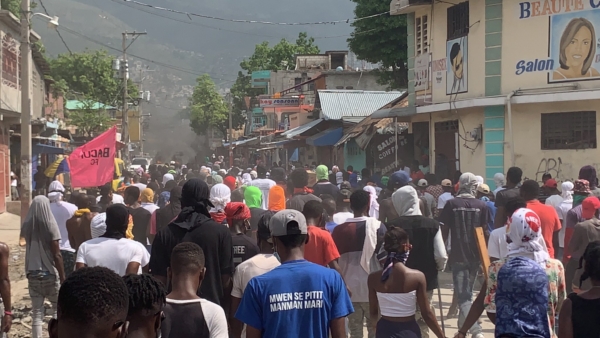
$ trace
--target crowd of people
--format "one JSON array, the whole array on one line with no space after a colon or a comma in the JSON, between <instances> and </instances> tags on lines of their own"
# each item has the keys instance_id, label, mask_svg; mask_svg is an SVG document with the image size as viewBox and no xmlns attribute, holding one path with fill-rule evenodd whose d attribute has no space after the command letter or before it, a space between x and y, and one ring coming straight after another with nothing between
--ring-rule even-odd
<instances>
[{"instance_id":1,"label":"crowd of people","mask_svg":"<svg viewBox=\"0 0 600 338\"><path fill-rule=\"evenodd\" d=\"M563 182L559 191L557 181L545 174L542 187L534 180L522 180L523 172L516 166L494 176L495 188L491 189L481 176L462 172L451 178L438 177L424 167L413 173L407 166L386 176L364 168L358 176L350 166L346 171L322 165L288 171L274 163L270 169L261 164L243 171L237 161L228 171L219 164L150 166L125 176L115 192L110 183L100 188L98 196L81 193L67 197L62 183L52 181L46 195L36 195L20 232L26 249L25 268L32 305L32 338L41 338L46 301L50 302L53 316L48 328L51 337L145 337L149 338L224 337L364 337L390 338L445 337L445 332L436 319L432 300L440 271L452 271L453 301L446 318L457 317L459 330L455 337L485 338L478 319L484 311L495 326L495 337L585 338L600 337L600 190L594 167L584 166L575 182ZM10 331L12 318L8 272L9 248L0 242L0 293L4 308L1 331ZM478 280L482 290L473 301L473 290ZM482 245L476 229L481 229L488 246Z\"/></svg>"}]
</instances>

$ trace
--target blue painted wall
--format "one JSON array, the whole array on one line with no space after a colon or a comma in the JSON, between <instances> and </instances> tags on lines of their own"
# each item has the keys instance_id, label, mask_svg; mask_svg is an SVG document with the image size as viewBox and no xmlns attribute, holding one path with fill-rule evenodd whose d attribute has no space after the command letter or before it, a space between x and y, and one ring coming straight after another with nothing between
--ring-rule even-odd
<instances>
[{"instance_id":1,"label":"blue painted wall","mask_svg":"<svg viewBox=\"0 0 600 338\"><path fill-rule=\"evenodd\" d=\"M366 167L366 155L364 151L358 146L354 140L349 140L344 146L344 169L351 165L354 167L355 171L359 171Z\"/></svg>"},{"instance_id":2,"label":"blue painted wall","mask_svg":"<svg viewBox=\"0 0 600 338\"><path fill-rule=\"evenodd\" d=\"M505 106L492 106L484 108L484 131L485 153L486 159L485 163L486 167L486 183L493 189L495 186L493 179L495 173L504 173L504 144L505 122Z\"/></svg>"}]
</instances>

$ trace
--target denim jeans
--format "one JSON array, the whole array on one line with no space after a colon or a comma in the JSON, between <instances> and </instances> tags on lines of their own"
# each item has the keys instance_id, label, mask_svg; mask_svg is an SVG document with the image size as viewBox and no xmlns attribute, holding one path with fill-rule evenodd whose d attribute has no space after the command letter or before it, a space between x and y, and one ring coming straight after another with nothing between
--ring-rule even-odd
<instances>
[{"instance_id":1,"label":"denim jeans","mask_svg":"<svg viewBox=\"0 0 600 338\"><path fill-rule=\"evenodd\" d=\"M459 311L458 322L458 327L461 328L470 310L472 303L473 289L477 274L480 265L479 262L473 262L467 263L457 262L452 264L452 273L455 292L457 296L457 302ZM469 332L474 335L482 333L482 328L477 322L470 328Z\"/></svg>"},{"instance_id":2,"label":"denim jeans","mask_svg":"<svg viewBox=\"0 0 600 338\"><path fill-rule=\"evenodd\" d=\"M372 329L370 324L369 303L367 302L365 303L353 302L354 312L348 316L348 324L351 338L363 338L364 326L365 319L367 326L368 338L375 338L375 333Z\"/></svg>"},{"instance_id":3,"label":"denim jeans","mask_svg":"<svg viewBox=\"0 0 600 338\"><path fill-rule=\"evenodd\" d=\"M44 302L46 299L51 303L52 313L52 317L56 319L57 302L59 283L58 277L54 275L48 275L40 278L32 277L28 277L28 286L32 304L32 338L42 338L42 326L45 313Z\"/></svg>"}]
</instances>

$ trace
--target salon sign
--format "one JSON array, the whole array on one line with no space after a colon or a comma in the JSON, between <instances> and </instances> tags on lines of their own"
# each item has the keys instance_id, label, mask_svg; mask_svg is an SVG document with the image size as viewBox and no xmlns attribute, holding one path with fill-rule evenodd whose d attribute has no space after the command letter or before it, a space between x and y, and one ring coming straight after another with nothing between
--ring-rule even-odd
<instances>
[{"instance_id":1,"label":"salon sign","mask_svg":"<svg viewBox=\"0 0 600 338\"><path fill-rule=\"evenodd\" d=\"M527 19L537 17L548 17L549 22L548 39L548 46L549 54L540 56L539 58L518 60L515 66L515 74L520 75L543 72L547 74L549 83L595 80L600 80L600 0L544 0L540 1L519 2L519 19Z\"/></svg>"}]
</instances>

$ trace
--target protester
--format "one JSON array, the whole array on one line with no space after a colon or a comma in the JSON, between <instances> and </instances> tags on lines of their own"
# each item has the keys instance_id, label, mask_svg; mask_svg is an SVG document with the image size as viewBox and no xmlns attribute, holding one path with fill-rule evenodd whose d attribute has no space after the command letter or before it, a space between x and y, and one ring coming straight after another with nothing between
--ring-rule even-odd
<instances>
[{"instance_id":1,"label":"protester","mask_svg":"<svg viewBox=\"0 0 600 338\"><path fill-rule=\"evenodd\" d=\"M130 185L137 187L140 191L140 192L146 189L147 188L146 184L144 184L140 182L141 178L140 178L139 174L135 174L134 176L133 174L133 183Z\"/></svg>"},{"instance_id":2,"label":"protester","mask_svg":"<svg viewBox=\"0 0 600 338\"><path fill-rule=\"evenodd\" d=\"M270 189L269 193L269 197L268 210L275 212L280 211L285 209L286 205L285 191L283 187L278 184Z\"/></svg>"},{"instance_id":3,"label":"protester","mask_svg":"<svg viewBox=\"0 0 600 338\"><path fill-rule=\"evenodd\" d=\"M155 195L153 190L149 188L147 188L142 191L140 199L141 199L141 207L145 209L151 214L155 212L155 211L160 208L154 203L154 195Z\"/></svg>"},{"instance_id":4,"label":"protester","mask_svg":"<svg viewBox=\"0 0 600 338\"><path fill-rule=\"evenodd\" d=\"M0 299L2 300L0 308L2 312L2 316L0 318L0 335L6 334L10 331L13 317L11 299L11 287L9 273L9 263L10 249L6 243L0 242Z\"/></svg>"},{"instance_id":5,"label":"protester","mask_svg":"<svg viewBox=\"0 0 600 338\"><path fill-rule=\"evenodd\" d=\"M214 185L210 190L210 201L213 205L209 212L212 219L221 224L227 225L225 210L226 205L231 202L231 190L224 184L220 183Z\"/></svg>"},{"instance_id":6,"label":"protester","mask_svg":"<svg viewBox=\"0 0 600 338\"><path fill-rule=\"evenodd\" d=\"M35 197L32 202L27 215L21 229L21 237L25 239L26 244L25 251L25 270L28 281L28 288L32 304L32 338L41 338L43 321L45 313L44 301L48 300L51 305L50 314L56 319L56 305L59 286L65 279L65 275L62 256L60 250L60 231L50 208L50 204L47 197L41 195Z\"/></svg>"},{"instance_id":7,"label":"protester","mask_svg":"<svg viewBox=\"0 0 600 338\"><path fill-rule=\"evenodd\" d=\"M494 196L497 196L497 193L502 190L507 189L504 187L506 183L505 177L503 173L496 173L493 179L495 184L495 188L493 191Z\"/></svg>"},{"instance_id":8,"label":"protester","mask_svg":"<svg viewBox=\"0 0 600 338\"><path fill-rule=\"evenodd\" d=\"M93 216L90 209L90 202L86 194L79 194L71 197L78 209L74 213L73 217L66 222L66 226L68 234L68 238L71 248L77 251L80 244L90 239L91 239L91 221L94 215Z\"/></svg>"},{"instance_id":9,"label":"protester","mask_svg":"<svg viewBox=\"0 0 600 338\"><path fill-rule=\"evenodd\" d=\"M438 199L444 192L444 190L440 182L435 174L428 173L425 178L426 180L429 184L424 191L432 195L437 206ZM437 211L435 216L436 218L437 216Z\"/></svg>"},{"instance_id":10,"label":"protester","mask_svg":"<svg viewBox=\"0 0 600 338\"><path fill-rule=\"evenodd\" d=\"M256 170L257 174L257 178L252 181L251 185L260 189L262 196L262 201L261 206L263 210L267 210L269 197L269 192L272 187L276 185L275 181L267 178L267 168L262 164L257 166Z\"/></svg>"},{"instance_id":11,"label":"protester","mask_svg":"<svg viewBox=\"0 0 600 338\"><path fill-rule=\"evenodd\" d=\"M250 186L245 189L244 194L244 201L250 210L251 215L250 222L253 238L255 238L255 233L257 229L258 222L262 216L267 210L263 208L263 201L264 197L261 190L255 186Z\"/></svg>"},{"instance_id":12,"label":"protester","mask_svg":"<svg viewBox=\"0 0 600 338\"><path fill-rule=\"evenodd\" d=\"M475 281L475 277L480 265L479 253L475 233L475 228L480 227L487 228L488 212L485 202L475 198L477 183L475 176L471 173L463 173L459 179L459 189L455 198L447 201L440 215L440 221L443 225L444 242L448 239L448 234L451 233L451 247L449 259L451 263L452 274L459 311L459 326L461 326L471 307L472 289ZM478 322L469 329L474 338L483 338L482 329Z\"/></svg>"},{"instance_id":13,"label":"protester","mask_svg":"<svg viewBox=\"0 0 600 338\"><path fill-rule=\"evenodd\" d=\"M600 336L600 318L598 310L600 303L600 242L596 241L588 244L583 255L582 264L584 270L579 284L585 280L589 281L592 287L588 290L578 294L573 293L568 295L564 302L560 311L559 320L559 330L558 335L560 338L567 337L596 337Z\"/></svg>"},{"instance_id":14,"label":"protester","mask_svg":"<svg viewBox=\"0 0 600 338\"><path fill-rule=\"evenodd\" d=\"M341 189L338 200L336 204L337 212L332 216L333 221L338 225L344 223L349 218L353 218L355 214L351 211L350 204L350 198L353 192L349 189ZM333 233L333 229L331 232Z\"/></svg>"},{"instance_id":15,"label":"protester","mask_svg":"<svg viewBox=\"0 0 600 338\"><path fill-rule=\"evenodd\" d=\"M103 213L109 205L114 204L124 204L124 200L122 196L118 194L114 194L112 188L112 184L109 182L101 187L100 192L100 196L98 196L96 200L98 204L102 207Z\"/></svg>"},{"instance_id":16,"label":"protester","mask_svg":"<svg viewBox=\"0 0 600 338\"><path fill-rule=\"evenodd\" d=\"M372 331L376 331L375 338L404 337L421 337L421 330L414 317L418 306L421 310L421 317L438 338L443 338L444 334L441 329L432 310L428 299L426 278L422 272L405 267L411 248L408 234L400 228L392 227L385 235L384 249L388 255L384 265L384 269L372 273L368 276L369 304L369 326ZM381 313L381 318L377 319Z\"/></svg>"},{"instance_id":17,"label":"protester","mask_svg":"<svg viewBox=\"0 0 600 338\"><path fill-rule=\"evenodd\" d=\"M488 243L488 253L491 262L503 259L508 255L508 247L507 238L508 222L502 227L494 230L490 233ZM527 204L522 198L517 199L513 199L507 202L505 209L507 215L509 220L515 211L522 208L526 208Z\"/></svg>"},{"instance_id":18,"label":"protester","mask_svg":"<svg viewBox=\"0 0 600 338\"><path fill-rule=\"evenodd\" d=\"M485 202L488 209L488 219L487 230L490 234L494 229L494 222L495 216L497 209L494 202L490 200L490 197L494 197L493 196L488 185L484 183L478 185L476 198L481 200Z\"/></svg>"},{"instance_id":19,"label":"protester","mask_svg":"<svg viewBox=\"0 0 600 338\"><path fill-rule=\"evenodd\" d=\"M370 199L369 216L378 219L379 217L380 204L377 202L378 196L375 187L368 185L362 189L370 194Z\"/></svg>"},{"instance_id":20,"label":"protester","mask_svg":"<svg viewBox=\"0 0 600 338\"><path fill-rule=\"evenodd\" d=\"M247 337L275 337L311 337L328 338L331 331L331 338L346 338L345 325L345 317L354 311L341 277L337 272L306 261L303 254L308 232L306 221L303 215L295 210L282 210L272 217L269 225L274 246L282 265L262 275L255 277L248 283L235 317L247 325ZM299 295L296 300L288 295Z\"/></svg>"},{"instance_id":21,"label":"protester","mask_svg":"<svg viewBox=\"0 0 600 338\"><path fill-rule=\"evenodd\" d=\"M223 180L223 184L225 184L228 188L229 186L230 191L232 191L236 190L237 186L236 179L234 176L226 176Z\"/></svg>"},{"instance_id":22,"label":"protester","mask_svg":"<svg viewBox=\"0 0 600 338\"><path fill-rule=\"evenodd\" d=\"M313 187L313 194L318 197L321 197L321 195L326 195L337 196L339 193L339 189L336 184L332 184L329 180L329 175L328 177L329 172L327 166L323 165L319 165L316 169L317 183Z\"/></svg>"},{"instance_id":23,"label":"protester","mask_svg":"<svg viewBox=\"0 0 600 338\"><path fill-rule=\"evenodd\" d=\"M541 203L537 198L539 195L539 186L537 182L532 180L525 180L520 188L521 197L527 202L527 208L535 212L539 217L541 222L542 232L547 250L551 258L554 258L554 247L558 247L558 233L561 228L561 223L555 209L552 207Z\"/></svg>"},{"instance_id":24,"label":"protester","mask_svg":"<svg viewBox=\"0 0 600 338\"><path fill-rule=\"evenodd\" d=\"M147 210L143 208L139 202L140 194L140 190L134 186L130 186L125 191L124 200L130 215L131 215L133 223L133 232L134 240L148 248L151 243L148 238L150 233L150 225L151 213Z\"/></svg>"},{"instance_id":25,"label":"protester","mask_svg":"<svg viewBox=\"0 0 600 338\"><path fill-rule=\"evenodd\" d=\"M204 281L198 291L205 299L223 306L224 296L229 294L231 283L231 277L233 273L233 251L231 234L227 228L216 222L211 218L207 208L214 207L209 200L209 190L206 183L197 178L193 178L185 183L182 189L181 205L182 209L176 219L167 226L158 231L152 246L152 252L149 266L153 276L166 285L167 279L167 269L170 265L171 259L171 252L176 245L183 241L197 243L202 249L206 256L206 273Z\"/></svg>"},{"instance_id":26,"label":"protester","mask_svg":"<svg viewBox=\"0 0 600 338\"><path fill-rule=\"evenodd\" d=\"M167 295L164 310L165 317L161 327L161 338L187 338L198 337L227 338L228 334L226 317L222 308L217 304L197 295L208 271L205 265L205 256L203 251L197 244L189 242L177 244L173 249L170 260L169 277L171 281L172 291Z\"/></svg>"},{"instance_id":27,"label":"protester","mask_svg":"<svg viewBox=\"0 0 600 338\"><path fill-rule=\"evenodd\" d=\"M351 337L363 337L363 321L367 319L367 327L370 338L374 334L370 325L369 308L369 292L365 282L369 274L382 268L377 257L383 242L383 237L386 231L385 225L376 219L368 216L370 205L370 193L359 189L350 196L350 205L354 213L352 218L347 219L344 223L337 226L332 233L332 237L340 254L339 264L341 268L343 276L348 288L352 292L351 298L355 312L348 317ZM385 257L386 253L381 253L381 257Z\"/></svg>"},{"instance_id":28,"label":"protester","mask_svg":"<svg viewBox=\"0 0 600 338\"><path fill-rule=\"evenodd\" d=\"M106 222L105 224L106 216L106 212L102 212L95 216L94 217L91 222L90 227L91 227L91 231L92 239L97 238L103 235L106 231ZM127 232L126 235L127 237Z\"/></svg>"},{"instance_id":29,"label":"protester","mask_svg":"<svg viewBox=\"0 0 600 338\"><path fill-rule=\"evenodd\" d=\"M446 202L454 198L453 194L453 190L452 181L448 179L444 179L441 184L442 186L443 192L440 196L437 201L438 217L441 212L445 206Z\"/></svg>"},{"instance_id":30,"label":"protester","mask_svg":"<svg viewBox=\"0 0 600 338\"><path fill-rule=\"evenodd\" d=\"M163 176L162 185L165 189L166 188L166 184L170 181L174 181L174 177L173 174L167 173L166 172Z\"/></svg>"},{"instance_id":31,"label":"protester","mask_svg":"<svg viewBox=\"0 0 600 338\"><path fill-rule=\"evenodd\" d=\"M560 261L551 258L544 242L542 221L535 212L530 209L519 209L510 218L508 237L510 239L508 257L492 263L489 268L487 287L487 294L485 298L485 308L492 321L496 323L496 336L535 337L549 337L554 330L554 324L555 318L565 297L565 283L563 266Z\"/></svg>"},{"instance_id":32,"label":"protester","mask_svg":"<svg viewBox=\"0 0 600 338\"><path fill-rule=\"evenodd\" d=\"M257 239L260 252L256 255L237 266L233 280L233 288L231 294L231 330L234 338L245 337L245 328L242 329L243 323L235 318L235 313L238 308L248 283L254 277L259 276L272 270L280 265L279 259L274 255L273 246L269 229L269 224L270 220L274 214L273 212L266 212L258 222Z\"/></svg>"},{"instance_id":33,"label":"protester","mask_svg":"<svg viewBox=\"0 0 600 338\"><path fill-rule=\"evenodd\" d=\"M598 185L598 180L596 170L594 166L590 165L586 165L581 168L579 172L578 178L581 179L586 180L589 182L589 186L591 191L591 194L597 197L600 197L600 188Z\"/></svg>"},{"instance_id":34,"label":"protester","mask_svg":"<svg viewBox=\"0 0 600 338\"><path fill-rule=\"evenodd\" d=\"M126 232L128 224L129 214L127 208L123 205L118 204L108 207L106 214L106 231L102 236L83 242L77 253L76 268L79 269L86 267L105 266L121 276L132 274L141 274L143 268L148 265L150 257L148 252L143 244L126 238Z\"/></svg>"},{"instance_id":35,"label":"protester","mask_svg":"<svg viewBox=\"0 0 600 338\"><path fill-rule=\"evenodd\" d=\"M169 203L165 206L156 210L153 214L151 218L151 225L150 234L155 235L161 229L166 226L174 220L178 216L181 211L181 196L182 188L176 185L170 192L170 199Z\"/></svg>"},{"instance_id":36,"label":"protester","mask_svg":"<svg viewBox=\"0 0 600 338\"><path fill-rule=\"evenodd\" d=\"M290 175L290 179L294 188L292 196L287 203L287 208L302 212L303 209L306 202L313 200L320 202L322 201L320 198L312 194L313 191L307 187L308 185L308 173L303 169L295 169Z\"/></svg>"},{"instance_id":37,"label":"protester","mask_svg":"<svg viewBox=\"0 0 600 338\"><path fill-rule=\"evenodd\" d=\"M414 160L412 164L411 170L411 174L410 175L412 180L416 182L417 182L422 179L425 179L425 174L421 171L420 166L420 164L418 160Z\"/></svg>"},{"instance_id":38,"label":"protester","mask_svg":"<svg viewBox=\"0 0 600 338\"><path fill-rule=\"evenodd\" d=\"M579 263L579 269L583 268L582 267L580 262L589 243L595 242L600 240L600 221L598 217L600 216L600 200L595 196L591 196L582 201L582 217L584 221L577 224L574 229L573 234L569 243L569 251L571 254L571 260ZM573 290L582 288L577 277L577 273L575 273L574 278L566 282L572 284ZM587 290L592 286L586 283L582 290Z\"/></svg>"},{"instance_id":39,"label":"protester","mask_svg":"<svg viewBox=\"0 0 600 338\"><path fill-rule=\"evenodd\" d=\"M582 216L582 201L586 198L591 195L588 181L579 179L574 182L573 195L573 208L567 212L565 224L566 224L564 245L563 262L565 266L565 274L567 281L571 281L572 281L575 275L579 261L571 259L571 253L569 249L571 240L576 224L584 221L585 220ZM567 293L572 292L572 284L569 282L567 285Z\"/></svg>"},{"instance_id":40,"label":"protester","mask_svg":"<svg viewBox=\"0 0 600 338\"><path fill-rule=\"evenodd\" d=\"M406 186L397 190L392 196L392 200L397 213L400 217L385 224L389 227L396 227L401 229L408 234L408 238L413 246L410 255L405 263L408 268L422 272L426 280L425 288L428 301L430 303L433 296L433 290L438 287L438 271L443 271L446 265L448 258L443 240L439 223L432 219L423 216L419 207L419 198L415 189L410 186ZM422 337L429 337L429 332L427 324L424 320L419 307L416 314L417 322L420 328Z\"/></svg>"},{"instance_id":41,"label":"protester","mask_svg":"<svg viewBox=\"0 0 600 338\"><path fill-rule=\"evenodd\" d=\"M340 268L338 262L340 255L330 233L319 227L323 220L322 220L324 209L321 202L314 201L309 201L304 206L303 214L306 220L308 227L308 240L305 246L304 258L308 261L323 266L328 266L336 271L340 272Z\"/></svg>"},{"instance_id":42,"label":"protester","mask_svg":"<svg viewBox=\"0 0 600 338\"><path fill-rule=\"evenodd\" d=\"M259 253L259 249L254 239L246 234L247 231L251 231L250 223L251 213L250 209L245 204L238 202L231 202L225 208L225 213L227 217L227 223L231 232L233 247L233 257L234 267L236 267L243 262Z\"/></svg>"},{"instance_id":43,"label":"protester","mask_svg":"<svg viewBox=\"0 0 600 338\"><path fill-rule=\"evenodd\" d=\"M504 185L502 190L496 192L496 196L495 205L497 209L496 214L494 221L494 228L498 228L502 227L505 223L507 218L505 207L507 202L512 199L516 199L520 197L520 191L518 186L521 181L523 172L520 168L516 167L512 167L508 169L506 176L507 180L505 187Z\"/></svg>"},{"instance_id":44,"label":"protester","mask_svg":"<svg viewBox=\"0 0 600 338\"><path fill-rule=\"evenodd\" d=\"M50 338L77 337L106 338L126 338L129 324L127 318L129 303L129 295L127 287L122 278L107 268L99 267L82 269L74 272L69 277L62 285L58 294L57 306L59 310L56 318L50 320L49 329Z\"/></svg>"},{"instance_id":45,"label":"protester","mask_svg":"<svg viewBox=\"0 0 600 338\"><path fill-rule=\"evenodd\" d=\"M166 300L166 293L163 285L151 276L147 274L142 275L129 275L124 277L125 284L127 285L129 297L129 303L127 319L129 324L127 336L134 338L151 338L160 337L162 320L164 315L163 310Z\"/></svg>"},{"instance_id":46,"label":"protester","mask_svg":"<svg viewBox=\"0 0 600 338\"><path fill-rule=\"evenodd\" d=\"M540 189L540 194L538 198L539 201L545 204L556 208L562 201L561 193L558 189L558 183L553 179L548 179Z\"/></svg>"},{"instance_id":47,"label":"protester","mask_svg":"<svg viewBox=\"0 0 600 338\"><path fill-rule=\"evenodd\" d=\"M71 219L77 210L77 207L73 204L62 200L65 190L63 185L58 181L54 181L50 183L48 196L50 203L50 209L55 219L59 229L61 238L60 243L60 247L66 278L74 271L76 252L70 245L66 222Z\"/></svg>"},{"instance_id":48,"label":"protester","mask_svg":"<svg viewBox=\"0 0 600 338\"><path fill-rule=\"evenodd\" d=\"M322 200L322 206L324 210L323 216L324 218L325 226L324 228L331 234L336 226L339 225L333 221L333 216L336 212L337 207L335 200L332 196L328 195L323 195Z\"/></svg>"},{"instance_id":49,"label":"protester","mask_svg":"<svg viewBox=\"0 0 600 338\"><path fill-rule=\"evenodd\" d=\"M387 189L389 193L389 196L391 196L396 190L409 184L412 180L409 175L409 174L402 170L400 170L392 174L388 182ZM398 216L393 206L392 202L391 197L390 198L380 201L380 214L378 219L385 224L388 220L392 220L398 218Z\"/></svg>"},{"instance_id":50,"label":"protester","mask_svg":"<svg viewBox=\"0 0 600 338\"><path fill-rule=\"evenodd\" d=\"M424 179L417 180L417 190L419 198L423 200L427 209L429 215L433 215L436 214L437 208L437 201L434 196L427 192L426 190L429 185L428 181Z\"/></svg>"}]
</instances>

